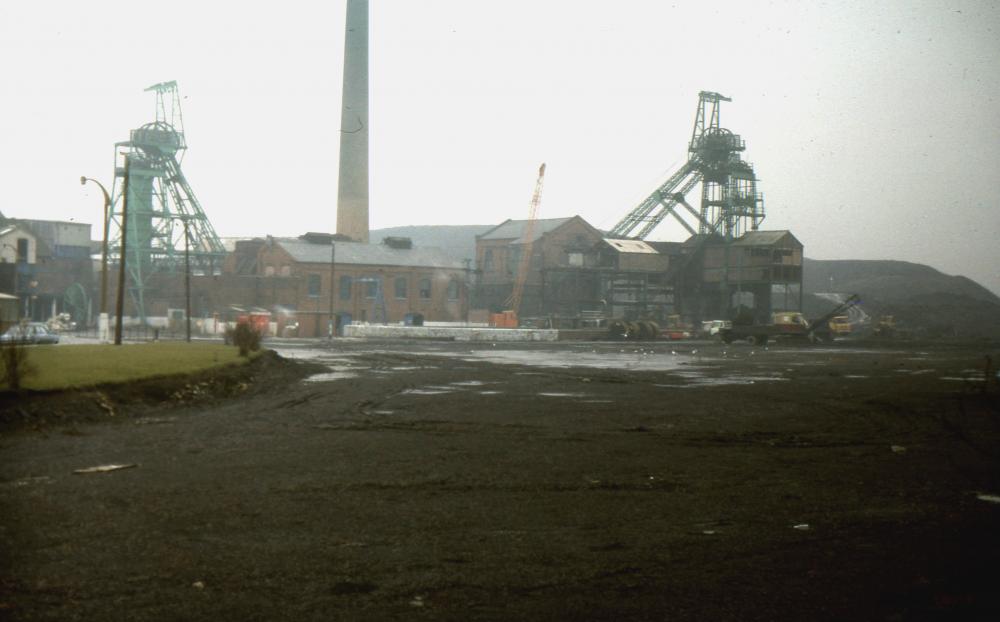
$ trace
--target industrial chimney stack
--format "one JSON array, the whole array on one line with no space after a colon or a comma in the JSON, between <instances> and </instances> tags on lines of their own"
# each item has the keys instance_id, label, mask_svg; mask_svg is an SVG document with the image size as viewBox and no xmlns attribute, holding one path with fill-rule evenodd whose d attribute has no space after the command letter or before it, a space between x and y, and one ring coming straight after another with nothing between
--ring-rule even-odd
<instances>
[{"instance_id":1,"label":"industrial chimney stack","mask_svg":"<svg viewBox=\"0 0 1000 622\"><path fill-rule=\"evenodd\" d=\"M340 149L340 162L337 213L337 233L345 235L356 241L365 243L369 242L369 153L368 90L369 86L368 65L368 0L348 0L346 16Z\"/></svg>"}]
</instances>

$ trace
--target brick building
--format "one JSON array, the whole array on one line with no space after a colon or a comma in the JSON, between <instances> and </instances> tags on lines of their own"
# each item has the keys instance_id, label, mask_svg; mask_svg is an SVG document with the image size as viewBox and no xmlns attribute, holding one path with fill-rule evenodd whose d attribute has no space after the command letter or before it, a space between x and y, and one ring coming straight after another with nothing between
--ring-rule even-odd
<instances>
[{"instance_id":1,"label":"brick building","mask_svg":"<svg viewBox=\"0 0 1000 622\"><path fill-rule=\"evenodd\" d=\"M665 278L670 259L643 241L610 239L579 216L565 218L538 220L530 230L531 253L519 315L523 317L541 316L571 318L590 312L600 312L606 315L631 318L646 317L661 319L671 311L669 289ZM477 237L477 305L495 312L503 309L513 290L520 259L528 245L528 221L508 220Z\"/></svg>"},{"instance_id":2,"label":"brick building","mask_svg":"<svg viewBox=\"0 0 1000 622\"><path fill-rule=\"evenodd\" d=\"M726 241L720 236L696 235L681 243L652 243L662 252L670 255L675 268L670 278L674 285L677 312L696 319L722 319L730 317L732 309L744 307L753 311L755 322L769 323L771 312L779 310L801 310L803 244L788 230L749 231L735 240Z\"/></svg>"},{"instance_id":3,"label":"brick building","mask_svg":"<svg viewBox=\"0 0 1000 622\"><path fill-rule=\"evenodd\" d=\"M21 316L38 321L46 320L61 312L71 313L76 321L83 323L88 321L93 311L94 267L90 254L90 224L72 222L24 219L8 219L0 225L0 284L2 291L20 298Z\"/></svg>"},{"instance_id":4,"label":"brick building","mask_svg":"<svg viewBox=\"0 0 1000 622\"><path fill-rule=\"evenodd\" d=\"M414 248L406 238L387 238L380 245L340 241L330 234L307 234L298 238L270 238L253 241L232 255L234 277L252 276L255 283L254 306L283 309L293 313L299 325L299 336L320 336L326 334L331 306L339 325L351 321L402 322L408 314L421 314L426 321L465 321L468 313L468 268L434 248Z\"/></svg>"}]
</instances>

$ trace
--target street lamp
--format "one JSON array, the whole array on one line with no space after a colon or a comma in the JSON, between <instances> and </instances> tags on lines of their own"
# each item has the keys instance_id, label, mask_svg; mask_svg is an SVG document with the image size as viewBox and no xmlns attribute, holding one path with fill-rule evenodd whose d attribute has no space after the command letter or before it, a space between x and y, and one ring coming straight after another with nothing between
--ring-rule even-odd
<instances>
[{"instance_id":1,"label":"street lamp","mask_svg":"<svg viewBox=\"0 0 1000 622\"><path fill-rule=\"evenodd\" d=\"M107 265L110 213L112 201L110 195L104 186L99 181L81 175L80 180L81 185L85 185L88 180L98 185L102 192L104 197L103 227L102 260L100 306L99 325L98 329L99 333L99 339L102 341L107 341L108 322L107 305Z\"/></svg>"}]
</instances>

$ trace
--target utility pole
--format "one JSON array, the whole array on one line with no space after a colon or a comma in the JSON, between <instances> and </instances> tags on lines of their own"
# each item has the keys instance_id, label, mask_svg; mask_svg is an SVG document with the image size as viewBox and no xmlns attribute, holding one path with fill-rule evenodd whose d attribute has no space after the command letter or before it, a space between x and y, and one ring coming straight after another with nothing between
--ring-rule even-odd
<instances>
[{"instance_id":1,"label":"utility pole","mask_svg":"<svg viewBox=\"0 0 1000 622\"><path fill-rule=\"evenodd\" d=\"M191 338L191 306L190 283L189 242L189 234L188 221L185 217L183 221L184 226L185 240L185 289L186 305L185 309L186 327L186 341L190 344Z\"/></svg>"},{"instance_id":2,"label":"utility pole","mask_svg":"<svg viewBox=\"0 0 1000 622\"><path fill-rule=\"evenodd\" d=\"M119 256L119 264L118 287L116 306L115 345L122 345L123 312L124 308L124 296L126 269L126 254L127 220L129 196L129 159L128 154L124 154L124 170L123 193L121 227L121 242Z\"/></svg>"},{"instance_id":3,"label":"utility pole","mask_svg":"<svg viewBox=\"0 0 1000 622\"><path fill-rule=\"evenodd\" d=\"M330 280L329 295L329 305L328 334L328 338L332 341L334 334L334 311L335 279L335 240L331 238Z\"/></svg>"}]
</instances>

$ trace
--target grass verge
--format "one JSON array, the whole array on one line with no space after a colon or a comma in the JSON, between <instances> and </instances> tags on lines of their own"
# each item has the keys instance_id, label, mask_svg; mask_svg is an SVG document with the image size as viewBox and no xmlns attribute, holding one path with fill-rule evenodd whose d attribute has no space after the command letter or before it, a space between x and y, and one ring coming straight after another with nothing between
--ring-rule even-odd
<instances>
[{"instance_id":1,"label":"grass verge","mask_svg":"<svg viewBox=\"0 0 1000 622\"><path fill-rule=\"evenodd\" d=\"M220 366L251 360L257 353L253 353L249 359L239 357L237 348L214 343L159 342L120 346L104 345L35 346L29 347L29 359L36 372L23 380L23 388L33 390L55 390L88 387L101 384L117 383L178 374L185 374Z\"/></svg>"}]
</instances>

